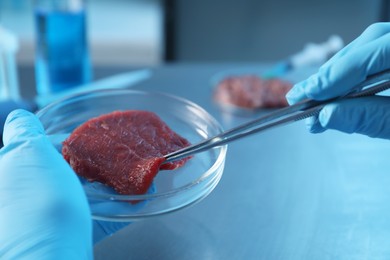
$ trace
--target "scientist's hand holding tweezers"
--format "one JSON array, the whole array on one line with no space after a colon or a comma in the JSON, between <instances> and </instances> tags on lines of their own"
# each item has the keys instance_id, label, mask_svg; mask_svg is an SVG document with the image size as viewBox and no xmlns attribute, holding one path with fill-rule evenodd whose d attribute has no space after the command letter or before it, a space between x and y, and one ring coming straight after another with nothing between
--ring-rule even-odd
<instances>
[{"instance_id":1,"label":"scientist's hand holding tweezers","mask_svg":"<svg viewBox=\"0 0 390 260\"><path fill-rule=\"evenodd\" d=\"M354 87L371 75L385 70L390 69L390 23L378 23L370 26L356 39L340 51L320 68L318 72L307 79L295 85L286 96L290 104L294 104L304 99L308 98L318 100L322 100L343 95L352 92ZM327 105L321 110L318 116L307 119L307 125L310 131L314 133L319 133L329 129L334 129L349 133L358 133L373 137L390 139L390 97L376 96L354 99L347 99Z\"/></svg>"}]
</instances>

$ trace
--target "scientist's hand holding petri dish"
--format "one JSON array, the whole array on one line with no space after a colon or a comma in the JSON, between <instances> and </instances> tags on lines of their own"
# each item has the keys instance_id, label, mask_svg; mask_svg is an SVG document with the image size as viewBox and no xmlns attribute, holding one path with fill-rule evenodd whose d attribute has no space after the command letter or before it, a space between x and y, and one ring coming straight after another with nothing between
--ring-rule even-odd
<instances>
[{"instance_id":1,"label":"scientist's hand holding petri dish","mask_svg":"<svg viewBox=\"0 0 390 260\"><path fill-rule=\"evenodd\" d=\"M19 109L10 113L5 123L3 140L5 145L0 151L0 246L0 258L11 259L55 259L59 257L66 259L92 259L92 251L93 241L97 242L128 224L128 223L91 221L91 214L85 194L78 179L69 165L56 150L45 134L42 125L36 116L29 112Z\"/></svg>"},{"instance_id":2,"label":"scientist's hand holding petri dish","mask_svg":"<svg viewBox=\"0 0 390 260\"><path fill-rule=\"evenodd\" d=\"M289 103L292 104L307 98L318 100L322 100L346 94L354 90L358 84L365 80L370 75L381 72L390 68L390 23L377 23L368 27L361 35L340 51L321 67L318 72L307 79L295 85L286 96ZM390 98L385 96L372 96L368 97L345 100L326 105L320 112L318 116L307 119L307 126L310 132L315 133L320 133L328 129L334 129L348 133L358 133L373 137L390 139Z\"/></svg>"},{"instance_id":3,"label":"scientist's hand holding petri dish","mask_svg":"<svg viewBox=\"0 0 390 260\"><path fill-rule=\"evenodd\" d=\"M45 135L43 128L37 117L24 110L14 110L8 117L5 124L3 138L4 146L0 151L0 240L0 257L7 259L55 259L59 257L66 259L92 259L92 224L89 207L84 193L78 180L69 166L58 153Z\"/></svg>"}]
</instances>

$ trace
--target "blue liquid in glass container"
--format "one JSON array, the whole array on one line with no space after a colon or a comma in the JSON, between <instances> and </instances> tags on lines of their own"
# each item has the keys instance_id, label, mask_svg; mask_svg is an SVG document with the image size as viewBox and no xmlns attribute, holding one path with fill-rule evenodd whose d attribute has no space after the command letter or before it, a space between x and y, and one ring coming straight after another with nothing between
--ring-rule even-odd
<instances>
[{"instance_id":1,"label":"blue liquid in glass container","mask_svg":"<svg viewBox=\"0 0 390 260\"><path fill-rule=\"evenodd\" d=\"M71 11L43 10L37 9L35 13L37 36L37 51L35 64L36 68L36 77L37 91L39 95L45 95L58 92L89 82L91 79L91 66L87 41L86 26L86 16L84 10Z\"/></svg>"}]
</instances>

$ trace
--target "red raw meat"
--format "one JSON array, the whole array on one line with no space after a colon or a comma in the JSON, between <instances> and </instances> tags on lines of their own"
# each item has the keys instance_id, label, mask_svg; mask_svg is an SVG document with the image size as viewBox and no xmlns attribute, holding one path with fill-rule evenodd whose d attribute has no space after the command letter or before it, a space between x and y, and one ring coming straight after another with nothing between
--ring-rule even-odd
<instances>
[{"instance_id":1,"label":"red raw meat","mask_svg":"<svg viewBox=\"0 0 390 260\"><path fill-rule=\"evenodd\" d=\"M214 94L214 99L218 102L222 104L234 105L238 107L253 109L260 108L268 108L283 107L288 105L285 96L292 87L291 83L274 78L275 79L263 79L255 75L244 75L240 76L231 76L224 79L218 84Z\"/></svg>"},{"instance_id":2,"label":"red raw meat","mask_svg":"<svg viewBox=\"0 0 390 260\"><path fill-rule=\"evenodd\" d=\"M171 130L156 114L146 111L130 110L128 111L117 111L91 119L77 128L63 143L62 154L77 174L85 178L89 181L97 181L112 187L120 194L133 195L146 193L154 178L160 169L175 169L183 165L189 158L162 164L166 160L162 156L190 145L188 141Z\"/></svg>"}]
</instances>

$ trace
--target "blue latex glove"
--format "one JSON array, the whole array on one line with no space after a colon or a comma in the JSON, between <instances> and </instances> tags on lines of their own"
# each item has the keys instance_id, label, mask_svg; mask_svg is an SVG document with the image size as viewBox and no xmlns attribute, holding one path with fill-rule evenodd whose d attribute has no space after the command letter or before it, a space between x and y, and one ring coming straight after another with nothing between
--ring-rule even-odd
<instances>
[{"instance_id":1,"label":"blue latex glove","mask_svg":"<svg viewBox=\"0 0 390 260\"><path fill-rule=\"evenodd\" d=\"M75 174L68 164L56 150L44 134L42 126L38 119L32 114L24 110L16 110L8 116L3 137L5 145L0 151L0 258L4 257L8 258L27 256L35 259L35 256L60 256L65 258L73 254L90 258L92 253L91 218L85 195ZM128 222L93 221L93 242L96 243L111 235L129 224ZM69 250L69 255L63 252ZM20 248L19 244L25 246ZM74 246L74 251L70 250Z\"/></svg>"},{"instance_id":2,"label":"blue latex glove","mask_svg":"<svg viewBox=\"0 0 390 260\"><path fill-rule=\"evenodd\" d=\"M79 181L70 167L53 146L45 135L42 126L37 118L32 114L24 110L14 110L8 117L5 124L3 137L4 145L0 152L0 259L92 259L92 225L89 207L86 198Z\"/></svg>"},{"instance_id":3,"label":"blue latex glove","mask_svg":"<svg viewBox=\"0 0 390 260\"><path fill-rule=\"evenodd\" d=\"M390 68L390 23L378 23L370 26L360 36L339 52L321 67L318 72L307 79L295 85L286 96L289 103L293 104L306 98L321 100L330 98L346 94L354 90L358 84L365 80L368 76ZM334 129L349 133L358 133L370 136L390 139L390 98L386 97L369 97L350 100L346 100L338 102L325 106L320 112L318 117L314 117L307 120L307 125L310 131L314 133L320 133L327 129Z\"/></svg>"}]
</instances>

